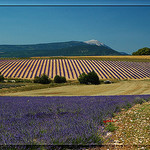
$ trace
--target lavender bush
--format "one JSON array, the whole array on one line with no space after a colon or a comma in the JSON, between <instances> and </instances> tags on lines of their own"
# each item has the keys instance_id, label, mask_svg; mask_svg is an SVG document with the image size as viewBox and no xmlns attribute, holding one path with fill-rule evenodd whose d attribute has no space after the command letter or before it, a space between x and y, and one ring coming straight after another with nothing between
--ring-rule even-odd
<instances>
[{"instance_id":1,"label":"lavender bush","mask_svg":"<svg viewBox=\"0 0 150 150\"><path fill-rule=\"evenodd\" d=\"M112 117L113 113L117 112L125 106L131 105L132 106L138 102L141 98L146 100L150 99L150 95L143 95L141 96L132 95L128 96L84 96L62 97L4 97L0 96L0 145L30 145L34 144L43 145L65 145L63 144L71 145L75 144L80 145L89 145L102 144L102 141L98 131L103 128L103 120L105 120Z\"/></svg>"}]
</instances>

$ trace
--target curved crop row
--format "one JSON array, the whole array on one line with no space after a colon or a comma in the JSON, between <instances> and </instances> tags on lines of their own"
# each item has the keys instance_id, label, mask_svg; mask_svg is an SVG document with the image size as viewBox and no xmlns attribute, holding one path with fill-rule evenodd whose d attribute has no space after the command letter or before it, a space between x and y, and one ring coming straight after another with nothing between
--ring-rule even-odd
<instances>
[{"instance_id":1,"label":"curved crop row","mask_svg":"<svg viewBox=\"0 0 150 150\"><path fill-rule=\"evenodd\" d=\"M57 75L64 76L66 77L66 79L76 80L79 76L81 74L84 72L87 73L93 70L97 73L100 79L111 79L109 78L116 79L133 79L150 78L150 62L135 62L115 61L109 61L89 60L84 60L64 59L19 59L17 60L0 60L0 71L4 77L21 78L25 78L32 79L36 76L41 76L43 73L47 75L51 78L53 78Z\"/></svg>"}]
</instances>

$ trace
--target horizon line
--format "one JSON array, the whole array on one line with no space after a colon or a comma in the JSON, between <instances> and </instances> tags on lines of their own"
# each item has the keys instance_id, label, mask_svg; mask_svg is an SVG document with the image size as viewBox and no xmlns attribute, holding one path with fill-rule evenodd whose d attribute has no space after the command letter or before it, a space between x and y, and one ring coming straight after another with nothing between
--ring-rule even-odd
<instances>
[{"instance_id":1,"label":"horizon line","mask_svg":"<svg viewBox=\"0 0 150 150\"><path fill-rule=\"evenodd\" d=\"M59 7L63 6L61 7L66 6L76 6L74 7L78 6L76 7L82 6L86 6L84 7L89 6L142 6L140 7L145 6L150 6L150 4L0 4L0 8L2 6L36 6L34 7L39 6L53 6L51 7L56 6L61 6Z\"/></svg>"}]
</instances>

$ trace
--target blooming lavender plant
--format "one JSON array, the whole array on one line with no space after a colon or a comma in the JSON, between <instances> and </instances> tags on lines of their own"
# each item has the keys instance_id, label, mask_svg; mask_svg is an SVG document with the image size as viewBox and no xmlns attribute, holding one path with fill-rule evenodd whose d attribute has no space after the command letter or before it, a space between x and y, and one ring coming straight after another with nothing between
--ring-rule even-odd
<instances>
[{"instance_id":1,"label":"blooming lavender plant","mask_svg":"<svg viewBox=\"0 0 150 150\"><path fill-rule=\"evenodd\" d=\"M127 96L84 96L62 97L4 97L0 96L0 144L3 145L33 145L37 144L40 145L63 145L65 144L70 145L75 144L79 145L83 145L102 144L101 138L98 132L103 126L103 120L106 120L107 118L111 118L113 113L119 111L118 107L122 108L128 104L132 106L141 98L148 100L150 97L150 95L142 95L138 96L134 95Z\"/></svg>"}]
</instances>

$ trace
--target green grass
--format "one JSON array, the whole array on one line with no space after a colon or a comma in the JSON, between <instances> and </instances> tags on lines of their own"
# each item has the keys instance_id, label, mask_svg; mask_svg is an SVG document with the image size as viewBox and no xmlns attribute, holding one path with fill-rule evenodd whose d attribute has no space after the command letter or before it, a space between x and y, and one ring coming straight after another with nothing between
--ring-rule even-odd
<instances>
[{"instance_id":1,"label":"green grass","mask_svg":"<svg viewBox=\"0 0 150 150\"><path fill-rule=\"evenodd\" d=\"M76 85L80 84L76 81L68 81L65 83L55 83L53 82L49 84L45 84L33 83L23 83L24 86L19 86L19 85L23 85L20 83L0 83L2 85L7 87L7 85L12 85L12 87L9 88L3 88L0 90L0 94L12 93L25 91L29 91L39 89L51 88L56 87L70 85ZM17 87L13 87L15 84L16 86ZM18 84L18 87L17 86Z\"/></svg>"},{"instance_id":2,"label":"green grass","mask_svg":"<svg viewBox=\"0 0 150 150\"><path fill-rule=\"evenodd\" d=\"M105 128L107 131L113 132L118 128L113 124L115 123L111 123L111 121Z\"/></svg>"}]
</instances>

